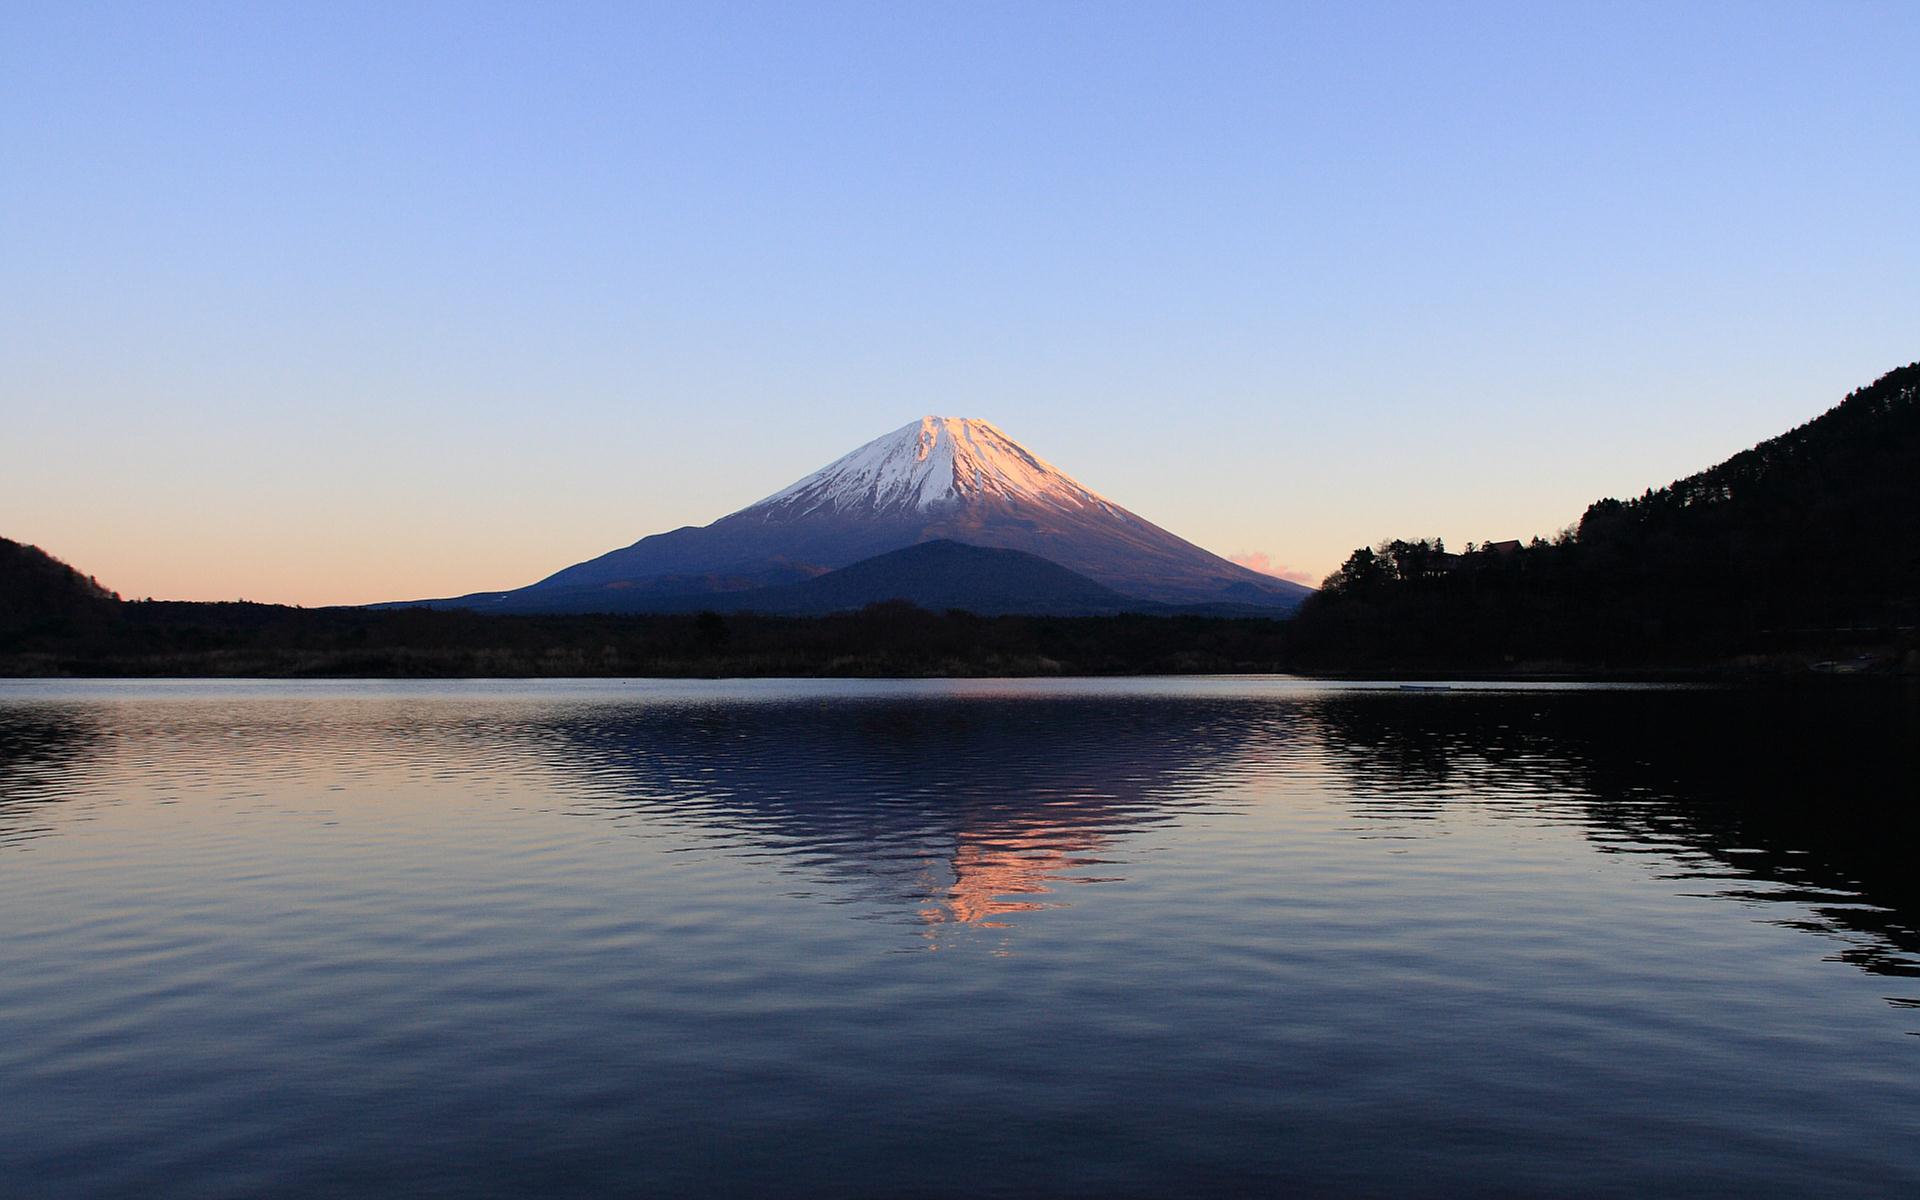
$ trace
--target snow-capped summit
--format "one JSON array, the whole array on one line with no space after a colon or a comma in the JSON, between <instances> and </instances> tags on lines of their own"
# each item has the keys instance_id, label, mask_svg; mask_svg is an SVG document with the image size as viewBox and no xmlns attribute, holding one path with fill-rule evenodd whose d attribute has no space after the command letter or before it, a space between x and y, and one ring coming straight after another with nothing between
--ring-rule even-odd
<instances>
[{"instance_id":1,"label":"snow-capped summit","mask_svg":"<svg viewBox=\"0 0 1920 1200\"><path fill-rule=\"evenodd\" d=\"M1290 610L1308 590L1241 567L1167 532L1081 484L984 420L928 416L881 436L761 501L700 527L686 527L648 537L512 592L480 594L442 603L512 611L635 611L684 609L691 597L729 592L737 602L764 588L768 604L792 599L789 585L928 542L945 541L1036 556L1132 601L1153 605L1230 604ZM948 553L892 559L860 575L860 587L889 595L931 594L920 579L874 580L875 572L977 572L1015 559ZM1035 599L1034 611L1059 611L1066 591ZM1027 569L1022 578L1037 580L1046 573Z\"/></svg>"},{"instance_id":2,"label":"snow-capped summit","mask_svg":"<svg viewBox=\"0 0 1920 1200\"><path fill-rule=\"evenodd\" d=\"M991 497L1069 510L1096 508L1112 513L1117 507L1018 444L991 423L981 419L926 416L864 445L752 507L797 515L828 508L841 512L876 513L908 509L927 511L973 498Z\"/></svg>"}]
</instances>

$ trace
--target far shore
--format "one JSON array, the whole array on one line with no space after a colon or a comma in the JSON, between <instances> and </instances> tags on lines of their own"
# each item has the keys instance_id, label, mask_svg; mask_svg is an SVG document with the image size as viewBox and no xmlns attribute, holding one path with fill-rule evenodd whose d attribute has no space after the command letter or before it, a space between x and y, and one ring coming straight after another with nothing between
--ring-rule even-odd
<instances>
[{"instance_id":1,"label":"far shore","mask_svg":"<svg viewBox=\"0 0 1920 1200\"><path fill-rule=\"evenodd\" d=\"M1602 666L1559 663L1517 664L1506 667L1424 665L1341 671L1308 671L1277 664L1198 665L1182 670L1076 670L1054 660L982 662L976 666L950 662L916 670L883 661L836 662L821 670L753 669L755 663L675 664L673 669L589 671L570 663L553 662L551 670L477 670L465 655L450 659L410 656L375 667L362 657L219 655L204 659L116 660L82 664L69 661L0 661L0 681L222 680L384 682L412 680L478 681L636 679L677 680L881 679L911 680L1192 678L1210 676L1285 676L1324 683L1363 682L1495 684L1503 683L1686 684L1844 686L1920 678L1920 666L1884 659L1806 662L1795 659L1744 660L1713 664Z\"/></svg>"}]
</instances>

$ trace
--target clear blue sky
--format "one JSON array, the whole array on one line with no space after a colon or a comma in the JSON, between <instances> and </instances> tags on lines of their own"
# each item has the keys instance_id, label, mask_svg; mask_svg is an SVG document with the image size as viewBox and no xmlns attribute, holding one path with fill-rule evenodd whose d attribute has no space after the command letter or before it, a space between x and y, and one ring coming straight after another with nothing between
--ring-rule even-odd
<instances>
[{"instance_id":1,"label":"clear blue sky","mask_svg":"<svg viewBox=\"0 0 1920 1200\"><path fill-rule=\"evenodd\" d=\"M1552 532L1597 497L1664 483L1813 415L1920 349L1920 4L1280 4L89 4L12 2L0 14L0 534L42 544L128 594L344 603L515 585L651 532L721 516L922 413L986 417L1095 488L1202 545L1323 575L1354 546L1394 535L1484 539Z\"/></svg>"}]
</instances>

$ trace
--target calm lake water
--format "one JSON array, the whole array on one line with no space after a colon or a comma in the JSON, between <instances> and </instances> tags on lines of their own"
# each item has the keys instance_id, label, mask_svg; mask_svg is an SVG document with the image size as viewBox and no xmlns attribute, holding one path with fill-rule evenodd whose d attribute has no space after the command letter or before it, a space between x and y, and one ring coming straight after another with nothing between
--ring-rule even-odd
<instances>
[{"instance_id":1,"label":"calm lake water","mask_svg":"<svg viewBox=\"0 0 1920 1200\"><path fill-rule=\"evenodd\" d=\"M1042 682L0 683L0 1193L23 1196L714 1195L1920 1195L1920 867L1915 856L1917 706L1911 691L1856 687L1773 693L1548 687L1428 691L1270 679Z\"/></svg>"}]
</instances>

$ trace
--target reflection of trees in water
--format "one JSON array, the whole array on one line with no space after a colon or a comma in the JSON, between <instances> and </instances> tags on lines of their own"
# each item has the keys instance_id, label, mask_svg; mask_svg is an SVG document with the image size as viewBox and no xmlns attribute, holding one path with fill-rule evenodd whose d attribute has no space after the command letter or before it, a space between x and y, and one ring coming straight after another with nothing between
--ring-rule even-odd
<instances>
[{"instance_id":1,"label":"reflection of trees in water","mask_svg":"<svg viewBox=\"0 0 1920 1200\"><path fill-rule=\"evenodd\" d=\"M1094 881L1082 871L1110 864L1103 856L1127 836L1200 805L1218 807L1223 786L1257 743L1271 747L1290 734L1281 709L1223 700L943 698L581 708L548 728L569 773L591 777L607 812L644 805L651 823L665 819L752 852L776 854L788 865L928 924L1002 925L1014 914L1042 907L1062 883Z\"/></svg>"},{"instance_id":2,"label":"reflection of trees in water","mask_svg":"<svg viewBox=\"0 0 1920 1200\"><path fill-rule=\"evenodd\" d=\"M509 777L531 758L562 773L561 799L607 819L635 818L834 886L837 900L862 902L931 925L993 925L1055 901L1062 884L1123 876L1127 839L1192 811L1248 802L1250 781L1312 788L1315 769L1335 770L1345 805L1381 834L1419 835L1456 804L1489 814L1581 826L1601 853L1645 855L1662 870L1707 881L1717 896L1758 905L1794 904L1792 923L1843 939L1840 957L1876 974L1920 975L1920 874L1911 867L1920 822L1920 695L1848 680L1834 688L1737 692L1332 692L1258 698L1031 697L540 704L508 709L460 704L342 722L339 716L280 715L234 747L219 724L218 750L230 764L310 734L301 757L346 777L382 756L426 775L458 762L468 775ZM79 704L0 704L0 846L59 829L51 806L91 794L94 759L118 737L126 710ZM203 759L213 741L145 745L149 729L132 739L159 764L191 744Z\"/></svg>"},{"instance_id":3,"label":"reflection of trees in water","mask_svg":"<svg viewBox=\"0 0 1920 1200\"><path fill-rule=\"evenodd\" d=\"M1741 902L1799 904L1814 917L1783 922L1840 938L1846 944L1836 957L1874 973L1920 977L1920 874L1911 866L1920 828L1920 695L1910 686L1850 682L1847 686L1716 691L1451 694L1440 696L1345 695L1313 701L1306 707L1321 738L1344 766L1361 816L1402 819L1439 815L1449 803L1473 803L1481 795L1531 797L1532 806L1490 805L1492 813L1551 810L1578 816L1601 853L1647 853L1685 877L1717 881L1714 894Z\"/></svg>"},{"instance_id":4,"label":"reflection of trees in water","mask_svg":"<svg viewBox=\"0 0 1920 1200\"><path fill-rule=\"evenodd\" d=\"M56 829L41 815L47 805L73 800L72 784L77 766L105 735L98 717L86 706L58 704L0 705L0 846L51 834Z\"/></svg>"}]
</instances>

